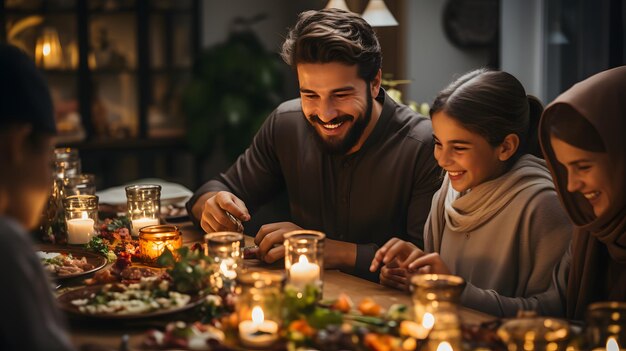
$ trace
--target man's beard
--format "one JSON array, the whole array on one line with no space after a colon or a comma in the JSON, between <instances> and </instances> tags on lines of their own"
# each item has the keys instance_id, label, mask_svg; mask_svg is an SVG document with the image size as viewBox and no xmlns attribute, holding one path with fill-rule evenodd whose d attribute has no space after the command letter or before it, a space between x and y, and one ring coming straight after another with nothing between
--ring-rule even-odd
<instances>
[{"instance_id":1,"label":"man's beard","mask_svg":"<svg viewBox=\"0 0 626 351\"><path fill-rule=\"evenodd\" d=\"M372 99L372 95L368 85L366 94L367 104L365 114L359 118L349 115L345 115L339 116L326 123L322 122L317 115L309 116L310 126L314 131L316 141L324 153L334 155L345 154L357 144L371 120L373 106ZM322 124L334 124L349 121L354 121L353 125L348 131L344 138L334 136L325 138L318 132L314 126L314 124L318 124L324 128Z\"/></svg>"}]
</instances>

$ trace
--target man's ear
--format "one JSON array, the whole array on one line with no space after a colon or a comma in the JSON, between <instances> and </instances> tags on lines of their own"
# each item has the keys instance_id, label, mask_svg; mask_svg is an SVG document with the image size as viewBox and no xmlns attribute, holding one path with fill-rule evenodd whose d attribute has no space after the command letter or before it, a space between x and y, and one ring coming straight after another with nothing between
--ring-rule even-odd
<instances>
[{"instance_id":1,"label":"man's ear","mask_svg":"<svg viewBox=\"0 0 626 351\"><path fill-rule=\"evenodd\" d=\"M499 146L498 157L500 161L506 161L512 157L516 152L520 145L520 140L518 135L511 133L505 137L503 141Z\"/></svg>"},{"instance_id":2,"label":"man's ear","mask_svg":"<svg viewBox=\"0 0 626 351\"><path fill-rule=\"evenodd\" d=\"M380 87L381 87L382 77L382 71L383 70L379 69L376 75L371 82L370 86L371 92L372 97L375 98L378 96Z\"/></svg>"},{"instance_id":3,"label":"man's ear","mask_svg":"<svg viewBox=\"0 0 626 351\"><path fill-rule=\"evenodd\" d=\"M25 125L14 125L9 127L3 134L0 143L0 147L3 151L3 157L9 166L18 164L26 159L26 152L25 148L27 143L27 140L32 130L32 126L24 124Z\"/></svg>"}]
</instances>

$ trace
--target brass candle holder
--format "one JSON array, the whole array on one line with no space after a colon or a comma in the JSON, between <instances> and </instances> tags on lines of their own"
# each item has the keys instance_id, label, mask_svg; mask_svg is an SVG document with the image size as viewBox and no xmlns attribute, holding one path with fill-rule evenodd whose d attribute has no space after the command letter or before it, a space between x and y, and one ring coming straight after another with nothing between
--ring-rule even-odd
<instances>
[{"instance_id":1,"label":"brass candle holder","mask_svg":"<svg viewBox=\"0 0 626 351\"><path fill-rule=\"evenodd\" d=\"M182 247L183 241L181 233L176 225L155 225L141 228L139 235L139 254L144 263L151 265L156 265L158 257L167 249L176 255L176 250Z\"/></svg>"}]
</instances>

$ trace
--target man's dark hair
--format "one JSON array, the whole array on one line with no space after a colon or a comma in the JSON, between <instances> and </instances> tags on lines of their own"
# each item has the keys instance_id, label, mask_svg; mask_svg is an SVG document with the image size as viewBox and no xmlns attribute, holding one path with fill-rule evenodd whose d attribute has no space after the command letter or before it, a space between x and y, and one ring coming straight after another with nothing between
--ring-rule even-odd
<instances>
[{"instance_id":1,"label":"man's dark hair","mask_svg":"<svg viewBox=\"0 0 626 351\"><path fill-rule=\"evenodd\" d=\"M321 63L338 62L350 65L356 64L358 68L358 76L368 82L372 81L381 67L382 61L381 47L374 31L370 25L357 14L347 11L333 8L316 11L308 11L301 13L295 27L290 30L286 39L283 44L281 55L284 61L295 69L298 63Z\"/></svg>"}]
</instances>

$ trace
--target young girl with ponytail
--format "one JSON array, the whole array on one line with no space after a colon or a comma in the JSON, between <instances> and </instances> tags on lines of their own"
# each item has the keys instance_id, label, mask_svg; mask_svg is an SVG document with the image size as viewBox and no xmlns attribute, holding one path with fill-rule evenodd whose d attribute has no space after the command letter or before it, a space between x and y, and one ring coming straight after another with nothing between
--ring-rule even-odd
<instances>
[{"instance_id":1,"label":"young girl with ponytail","mask_svg":"<svg viewBox=\"0 0 626 351\"><path fill-rule=\"evenodd\" d=\"M461 298L463 305L497 316L514 316L519 309L535 309L537 302L534 296L547 290L551 284L552 270L570 243L572 227L560 204L549 172L539 150L537 138L537 126L543 105L535 98L527 95L521 83L513 76L505 72L480 69L466 74L439 93L430 110L432 120L435 146L434 156L444 172L443 186L433 197L430 214L424 230L424 251L409 242L393 238L378 250L370 268L374 272L382 265L380 283L398 288L407 288L411 273L453 274L463 277L467 283Z\"/></svg>"}]
</instances>

